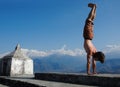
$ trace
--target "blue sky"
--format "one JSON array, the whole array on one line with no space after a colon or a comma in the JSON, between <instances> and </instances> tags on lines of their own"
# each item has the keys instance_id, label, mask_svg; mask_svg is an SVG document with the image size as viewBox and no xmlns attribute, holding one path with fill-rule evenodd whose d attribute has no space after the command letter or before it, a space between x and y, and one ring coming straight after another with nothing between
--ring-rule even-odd
<instances>
[{"instance_id":1,"label":"blue sky","mask_svg":"<svg viewBox=\"0 0 120 87\"><path fill-rule=\"evenodd\" d=\"M104 48L108 45L120 45L120 17L119 19L120 13L120 9L119 11L120 5L120 0L0 0L0 53L3 53L7 51L13 50L17 43L21 44L22 48L32 49L41 50L47 50L56 49L60 48L65 45L70 49L78 48L83 49L83 39L82 34L85 20L87 17L90 10L91 9L87 7L88 2L93 2L97 4L97 14L96 18L94 22L94 30L95 36L93 40L93 42L98 50L100 50Z\"/></svg>"}]
</instances>

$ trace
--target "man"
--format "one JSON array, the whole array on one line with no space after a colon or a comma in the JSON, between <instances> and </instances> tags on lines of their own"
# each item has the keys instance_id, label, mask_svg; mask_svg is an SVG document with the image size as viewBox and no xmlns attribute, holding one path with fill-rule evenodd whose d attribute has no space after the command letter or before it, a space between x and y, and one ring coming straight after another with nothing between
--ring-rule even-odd
<instances>
[{"instance_id":1,"label":"man","mask_svg":"<svg viewBox=\"0 0 120 87\"><path fill-rule=\"evenodd\" d=\"M104 58L105 58L104 54L101 52L97 52L96 48L95 47L92 42L93 36L94 38L93 29L93 22L96 15L96 4L89 3L88 6L89 8L90 6L91 10L86 20L83 33L84 41L84 47L87 54L87 74L89 75L93 74L97 74L96 69L96 61L99 61L104 62ZM90 72L91 58L92 56L92 65L93 73Z\"/></svg>"}]
</instances>

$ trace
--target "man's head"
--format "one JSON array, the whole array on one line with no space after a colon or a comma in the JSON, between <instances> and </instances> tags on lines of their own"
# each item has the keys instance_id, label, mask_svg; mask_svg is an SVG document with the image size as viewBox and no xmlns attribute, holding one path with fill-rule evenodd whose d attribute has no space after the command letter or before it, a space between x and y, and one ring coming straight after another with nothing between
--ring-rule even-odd
<instances>
[{"instance_id":1,"label":"man's head","mask_svg":"<svg viewBox=\"0 0 120 87\"><path fill-rule=\"evenodd\" d=\"M104 53L99 51L100 52L96 52L93 56L93 58L97 61L101 61L99 62L104 63L105 57Z\"/></svg>"}]
</instances>

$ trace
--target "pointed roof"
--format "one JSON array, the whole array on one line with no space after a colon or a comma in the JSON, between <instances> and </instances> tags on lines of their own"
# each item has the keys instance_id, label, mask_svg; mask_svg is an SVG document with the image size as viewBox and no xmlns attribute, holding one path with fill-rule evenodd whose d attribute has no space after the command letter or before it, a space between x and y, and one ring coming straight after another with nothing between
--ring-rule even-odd
<instances>
[{"instance_id":1,"label":"pointed roof","mask_svg":"<svg viewBox=\"0 0 120 87\"><path fill-rule=\"evenodd\" d=\"M28 57L24 54L23 53L21 50L20 45L18 43L17 46L16 46L14 51L7 55L2 58L17 58L24 59L28 59L30 57Z\"/></svg>"}]
</instances>

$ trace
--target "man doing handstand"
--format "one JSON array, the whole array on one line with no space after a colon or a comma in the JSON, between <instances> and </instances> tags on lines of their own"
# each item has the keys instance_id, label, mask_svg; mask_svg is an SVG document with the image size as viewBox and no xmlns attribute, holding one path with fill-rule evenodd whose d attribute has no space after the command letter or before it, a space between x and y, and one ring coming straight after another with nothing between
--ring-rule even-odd
<instances>
[{"instance_id":1,"label":"man doing handstand","mask_svg":"<svg viewBox=\"0 0 120 87\"><path fill-rule=\"evenodd\" d=\"M96 74L96 62L97 60L102 62L103 64L104 60L104 56L105 57L103 53L101 52L97 52L96 48L95 47L92 42L93 36L94 38L93 29L93 21L96 15L96 4L89 3L88 6L89 8L90 6L91 10L85 22L84 31L83 30L84 44L84 48L87 54L87 66L86 64L87 70L87 74L90 75L91 75L90 69L91 61L91 56L92 58L92 64L93 74Z\"/></svg>"}]
</instances>

